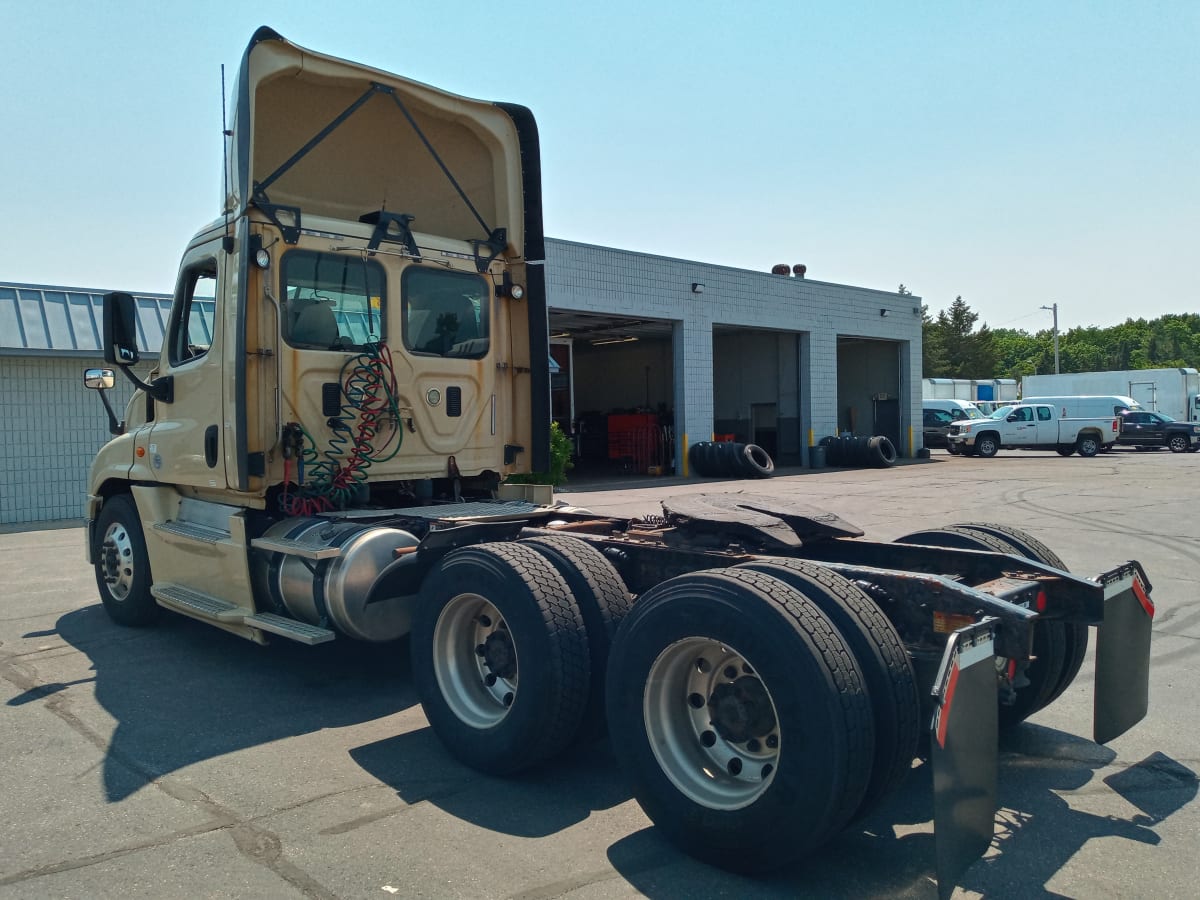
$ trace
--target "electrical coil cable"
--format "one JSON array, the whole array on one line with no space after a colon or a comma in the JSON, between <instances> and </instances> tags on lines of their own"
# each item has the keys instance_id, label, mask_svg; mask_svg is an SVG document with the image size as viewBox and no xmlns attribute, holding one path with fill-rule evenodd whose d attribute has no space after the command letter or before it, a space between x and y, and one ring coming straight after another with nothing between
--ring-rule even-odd
<instances>
[{"instance_id":1,"label":"electrical coil cable","mask_svg":"<svg viewBox=\"0 0 1200 900\"><path fill-rule=\"evenodd\" d=\"M290 423L284 438L284 488L279 498L280 509L287 515L309 515L345 508L357 498L371 465L392 459L402 447L402 432L396 380L389 348L382 342L365 345L362 352L346 361L339 374L341 399L340 414L328 420L332 433L327 450L318 455L315 439L297 423ZM379 448L375 443L380 431L390 418L393 430ZM297 491L291 492L291 457L297 458Z\"/></svg>"}]
</instances>

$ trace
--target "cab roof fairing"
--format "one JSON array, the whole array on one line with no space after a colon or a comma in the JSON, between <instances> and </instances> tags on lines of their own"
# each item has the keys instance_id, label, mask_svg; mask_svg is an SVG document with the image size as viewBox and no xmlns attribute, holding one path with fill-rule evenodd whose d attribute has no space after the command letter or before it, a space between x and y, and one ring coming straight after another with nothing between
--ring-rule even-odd
<instances>
[{"instance_id":1,"label":"cab roof fairing","mask_svg":"<svg viewBox=\"0 0 1200 900\"><path fill-rule=\"evenodd\" d=\"M232 129L227 139L227 167L224 210L239 217L256 204L256 188L271 178L267 193L271 204L298 207L302 213L353 221L379 209L415 216L414 230L464 240L487 240L489 229L506 228L508 243L518 256L541 258L540 209L525 209L527 201L540 205L540 192L526 199L526 183L537 176L537 136L532 114L513 115L519 108L466 98L374 68L300 48L264 26L256 31L243 56L233 90ZM405 115L407 109L465 195L465 201ZM356 103L361 104L318 141L316 137ZM306 155L292 158L311 142Z\"/></svg>"}]
</instances>

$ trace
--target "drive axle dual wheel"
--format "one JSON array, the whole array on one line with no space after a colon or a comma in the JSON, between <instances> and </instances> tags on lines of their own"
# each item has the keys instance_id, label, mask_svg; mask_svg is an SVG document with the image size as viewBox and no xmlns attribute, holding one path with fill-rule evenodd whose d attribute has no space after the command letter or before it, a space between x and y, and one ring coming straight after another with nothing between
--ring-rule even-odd
<instances>
[{"instance_id":1,"label":"drive axle dual wheel","mask_svg":"<svg viewBox=\"0 0 1200 900\"><path fill-rule=\"evenodd\" d=\"M587 710L591 676L588 640L582 615L561 573L539 551L519 543L502 542L463 548L450 552L427 578L414 614L411 650L414 680L428 721L450 752L466 765L489 774L510 774L532 767L556 755L575 738Z\"/></svg>"},{"instance_id":2,"label":"drive axle dual wheel","mask_svg":"<svg viewBox=\"0 0 1200 900\"><path fill-rule=\"evenodd\" d=\"M1024 672L1024 682L1015 688L1014 703L999 706L999 722L1002 729L1015 726L1057 699L1073 681L1082 666L1088 645L1088 629L1085 625L1041 618L1034 627L1032 657ZM1019 529L991 523L968 523L914 533L898 539L898 543L982 550L1020 556L1067 572L1064 562L1040 541ZM1010 677L1008 659L997 657L998 674L1002 677Z\"/></svg>"},{"instance_id":3,"label":"drive axle dual wheel","mask_svg":"<svg viewBox=\"0 0 1200 900\"><path fill-rule=\"evenodd\" d=\"M612 749L642 808L667 837L686 852L721 867L750 873L778 868L796 860L842 829L859 811L871 783L876 744L872 706L856 656L833 622L816 604L785 581L761 571L735 568L680 575L644 593L620 628L608 662L607 707Z\"/></svg>"}]
</instances>

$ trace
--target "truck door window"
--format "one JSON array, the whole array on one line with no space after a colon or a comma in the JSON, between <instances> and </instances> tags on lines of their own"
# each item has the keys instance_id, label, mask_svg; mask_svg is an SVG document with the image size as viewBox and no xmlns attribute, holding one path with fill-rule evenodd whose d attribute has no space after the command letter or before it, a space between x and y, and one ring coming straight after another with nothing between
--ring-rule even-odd
<instances>
[{"instance_id":1,"label":"truck door window","mask_svg":"<svg viewBox=\"0 0 1200 900\"><path fill-rule=\"evenodd\" d=\"M209 258L192 265L185 269L177 289L169 326L168 347L168 358L171 365L176 366L206 355L211 347L214 323L215 295L217 272L216 259Z\"/></svg>"},{"instance_id":2,"label":"truck door window","mask_svg":"<svg viewBox=\"0 0 1200 900\"><path fill-rule=\"evenodd\" d=\"M489 282L470 273L411 266L404 274L402 281L403 337L405 348L416 353L461 358L481 358L488 353L490 342Z\"/></svg>"},{"instance_id":3,"label":"truck door window","mask_svg":"<svg viewBox=\"0 0 1200 900\"><path fill-rule=\"evenodd\" d=\"M1031 408L1027 407L1022 407L1017 410L1015 416L1015 421L1026 422L1033 421L1033 412Z\"/></svg>"},{"instance_id":4,"label":"truck door window","mask_svg":"<svg viewBox=\"0 0 1200 900\"><path fill-rule=\"evenodd\" d=\"M1037 410L1037 417L1039 421L1050 421L1052 417L1051 412L1049 407L1040 407L1040 406L1036 408Z\"/></svg>"},{"instance_id":5,"label":"truck door window","mask_svg":"<svg viewBox=\"0 0 1200 900\"><path fill-rule=\"evenodd\" d=\"M366 344L380 341L383 331L385 276L382 266L376 261L336 254L293 249L283 257L284 313L283 317L284 339L296 348L343 351L363 349Z\"/></svg>"}]
</instances>

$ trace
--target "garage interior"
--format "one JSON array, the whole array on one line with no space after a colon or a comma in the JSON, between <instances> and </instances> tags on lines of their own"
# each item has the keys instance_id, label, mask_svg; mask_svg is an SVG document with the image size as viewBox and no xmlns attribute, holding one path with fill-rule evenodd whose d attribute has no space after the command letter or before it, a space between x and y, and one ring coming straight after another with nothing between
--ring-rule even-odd
<instances>
[{"instance_id":1,"label":"garage interior","mask_svg":"<svg viewBox=\"0 0 1200 900\"><path fill-rule=\"evenodd\" d=\"M714 431L716 438L760 445L779 465L800 464L803 445L800 418L800 388L799 377L801 333L713 325L713 391Z\"/></svg>"},{"instance_id":2,"label":"garage interior","mask_svg":"<svg viewBox=\"0 0 1200 900\"><path fill-rule=\"evenodd\" d=\"M900 342L839 336L837 347L837 419L839 432L860 435L886 435L902 453L908 444L901 441L902 431L900 396L901 374Z\"/></svg>"},{"instance_id":3,"label":"garage interior","mask_svg":"<svg viewBox=\"0 0 1200 900\"><path fill-rule=\"evenodd\" d=\"M552 358L558 369L551 374L552 418L574 443L575 456L571 479L640 476L670 473L673 469L674 402L673 321L623 317L584 312L551 309L549 316Z\"/></svg>"}]
</instances>

